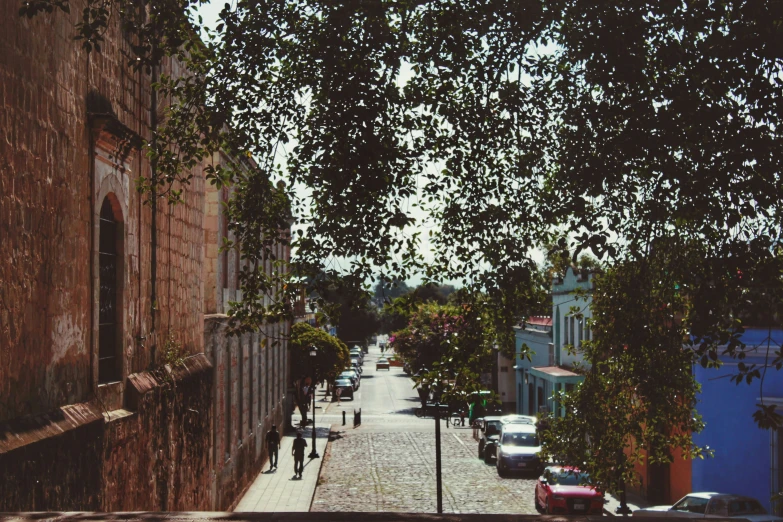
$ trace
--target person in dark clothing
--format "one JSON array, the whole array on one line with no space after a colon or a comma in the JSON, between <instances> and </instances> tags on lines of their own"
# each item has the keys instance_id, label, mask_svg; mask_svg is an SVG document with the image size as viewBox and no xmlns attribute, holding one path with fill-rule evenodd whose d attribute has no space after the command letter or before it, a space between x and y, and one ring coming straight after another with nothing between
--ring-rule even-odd
<instances>
[{"instance_id":1,"label":"person in dark clothing","mask_svg":"<svg viewBox=\"0 0 783 522\"><path fill-rule=\"evenodd\" d=\"M293 442L292 450L292 454L294 457L294 467L295 475L301 479L304 466L305 449L308 445L306 440L302 436L302 432L297 432L296 438Z\"/></svg>"},{"instance_id":2,"label":"person in dark clothing","mask_svg":"<svg viewBox=\"0 0 783 522\"><path fill-rule=\"evenodd\" d=\"M270 471L277 468L278 452L279 447L280 449L280 438L279 434L275 425L273 425L270 430L266 435L266 442L268 450L270 466Z\"/></svg>"}]
</instances>

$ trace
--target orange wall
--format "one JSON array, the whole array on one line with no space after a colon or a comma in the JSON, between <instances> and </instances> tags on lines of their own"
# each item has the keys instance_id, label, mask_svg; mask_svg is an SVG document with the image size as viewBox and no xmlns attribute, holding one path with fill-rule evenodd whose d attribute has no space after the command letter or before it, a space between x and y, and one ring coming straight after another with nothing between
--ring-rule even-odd
<instances>
[{"instance_id":1,"label":"orange wall","mask_svg":"<svg viewBox=\"0 0 783 522\"><path fill-rule=\"evenodd\" d=\"M692 460L682 458L682 451L675 448L672 452L673 461L669 467L669 489L666 501L672 504L684 496L692 491ZM648 471L648 465L645 459L635 464L634 469L641 483L628 487L629 492L640 496L647 499ZM633 443L630 449L625 450L627 455L633 448ZM646 452L642 451L643 458L646 458Z\"/></svg>"},{"instance_id":2,"label":"orange wall","mask_svg":"<svg viewBox=\"0 0 783 522\"><path fill-rule=\"evenodd\" d=\"M692 491L692 463L691 459L683 459L681 450L677 449L672 451L673 461L670 467L670 499L672 504Z\"/></svg>"}]
</instances>

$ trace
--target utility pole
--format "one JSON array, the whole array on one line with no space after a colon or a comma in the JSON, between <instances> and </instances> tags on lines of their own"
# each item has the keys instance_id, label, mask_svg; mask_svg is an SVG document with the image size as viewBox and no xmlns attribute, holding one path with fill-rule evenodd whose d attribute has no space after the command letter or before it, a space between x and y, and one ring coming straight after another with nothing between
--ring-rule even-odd
<instances>
[{"instance_id":1,"label":"utility pole","mask_svg":"<svg viewBox=\"0 0 783 522\"><path fill-rule=\"evenodd\" d=\"M441 459L441 445L440 422L440 403L435 403L435 427L436 449L436 480L437 502L437 514L443 514L442 499L442 482Z\"/></svg>"}]
</instances>

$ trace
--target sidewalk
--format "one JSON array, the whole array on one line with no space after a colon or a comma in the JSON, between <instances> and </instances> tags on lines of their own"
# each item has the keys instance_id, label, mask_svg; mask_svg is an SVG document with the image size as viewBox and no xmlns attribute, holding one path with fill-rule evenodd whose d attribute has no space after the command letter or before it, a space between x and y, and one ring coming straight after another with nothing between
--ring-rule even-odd
<instances>
[{"instance_id":1,"label":"sidewalk","mask_svg":"<svg viewBox=\"0 0 783 522\"><path fill-rule=\"evenodd\" d=\"M312 428L308 427L302 430L303 436L308 442L304 464L303 479L294 479L294 461L291 452L295 433L287 434L281 438L281 446L278 457L278 468L270 472L266 463L264 471L258 475L236 507L234 512L309 512L320 471L321 464L325 455L331 426L326 424L319 423L316 430L316 445L320 458L312 460L306 457L311 452Z\"/></svg>"},{"instance_id":2,"label":"sidewalk","mask_svg":"<svg viewBox=\"0 0 783 522\"><path fill-rule=\"evenodd\" d=\"M643 498L631 493L626 493L626 503L632 512L642 508L649 507L649 505ZM617 515L615 511L620 504L620 499L606 493L605 498L604 513L611 516L624 516L622 515Z\"/></svg>"}]
</instances>

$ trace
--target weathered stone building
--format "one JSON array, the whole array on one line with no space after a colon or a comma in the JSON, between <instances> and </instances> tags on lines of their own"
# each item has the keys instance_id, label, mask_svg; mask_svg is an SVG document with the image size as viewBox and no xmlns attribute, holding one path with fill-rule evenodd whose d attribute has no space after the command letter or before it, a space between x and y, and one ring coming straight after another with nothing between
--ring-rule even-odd
<instances>
[{"instance_id":1,"label":"weathered stone building","mask_svg":"<svg viewBox=\"0 0 783 522\"><path fill-rule=\"evenodd\" d=\"M233 261L216 253L212 224L220 219L200 168L184 192L183 203L146 205L134 188L137 177L150 175L150 166L139 144L150 137L151 108L150 75L127 68L131 48L115 17L109 25L101 51L88 54L72 37L86 0L71 0L71 15L57 11L30 19L18 17L19 2L0 2L0 510L209 510L229 507L265 455L250 441L282 414L287 368L284 344L274 350L259 350L257 335L240 340L219 339L223 296L236 299L236 287L217 285ZM184 357L184 363L173 369L162 367L167 359ZM174 63L162 63L163 72L175 70Z\"/></svg>"},{"instance_id":2,"label":"weathered stone building","mask_svg":"<svg viewBox=\"0 0 783 522\"><path fill-rule=\"evenodd\" d=\"M275 424L282 431L290 415L286 407L287 385L289 372L288 335L290 324L286 323L268 325L264 330L239 337L227 335L229 301L243 301L237 275L245 263L234 249L220 251L225 239L236 241L220 208L231 196L231 187L218 188L208 184L206 188L205 237L206 254L204 282L205 294L205 351L215 368L213 420L216 426L212 452L215 464L215 480L214 489L216 509L230 509L238 497L261 470L268 457L264 441L265 433ZM272 250L272 254L265 262L264 271L271 273L282 268L278 262L290 260L290 247L277 243ZM221 153L212 158L215 163L227 163L233 160ZM271 304L267 296L265 304Z\"/></svg>"}]
</instances>

